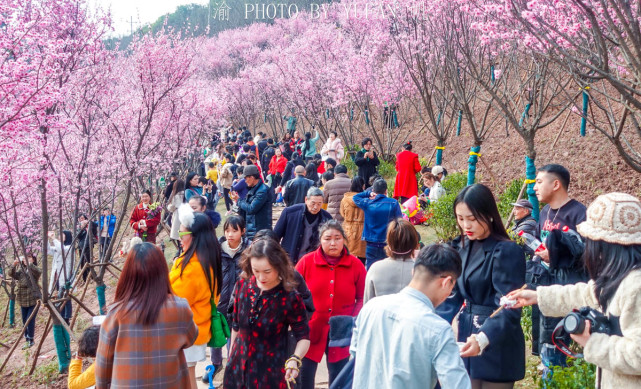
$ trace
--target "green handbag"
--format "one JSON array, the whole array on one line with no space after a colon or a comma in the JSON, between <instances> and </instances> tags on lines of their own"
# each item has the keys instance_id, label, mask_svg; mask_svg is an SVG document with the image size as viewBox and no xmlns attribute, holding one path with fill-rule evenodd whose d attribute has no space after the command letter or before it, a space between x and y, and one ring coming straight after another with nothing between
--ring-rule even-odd
<instances>
[{"instance_id":1,"label":"green handbag","mask_svg":"<svg viewBox=\"0 0 641 389\"><path fill-rule=\"evenodd\" d=\"M214 299L211 299L211 333L212 335L210 340L207 344L208 347L212 347L217 348L223 347L227 343L227 339L231 336L230 329L226 320L225 316L218 311L216 304Z\"/></svg>"}]
</instances>

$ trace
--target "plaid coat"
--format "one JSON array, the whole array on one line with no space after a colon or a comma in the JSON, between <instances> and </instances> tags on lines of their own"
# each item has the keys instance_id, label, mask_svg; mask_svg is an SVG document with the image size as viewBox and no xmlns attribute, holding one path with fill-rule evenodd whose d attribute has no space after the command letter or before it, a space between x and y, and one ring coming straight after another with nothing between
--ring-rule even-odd
<instances>
[{"instance_id":1,"label":"plaid coat","mask_svg":"<svg viewBox=\"0 0 641 389\"><path fill-rule=\"evenodd\" d=\"M38 290L34 294L34 290L27 274L21 269L19 265L16 265L9 268L8 273L9 276L17 280L16 300L21 307L31 307L36 305L38 298L37 300ZM29 268L34 279L37 283L42 271L35 264L30 264Z\"/></svg>"},{"instance_id":2,"label":"plaid coat","mask_svg":"<svg viewBox=\"0 0 641 389\"><path fill-rule=\"evenodd\" d=\"M149 326L138 324L135 315L130 313L119 315L120 307L111 309L101 327L96 359L96 388L186 388L190 387L190 378L183 350L193 345L199 331L194 323L189 305L185 299L170 295L161 309L156 323Z\"/></svg>"}]
</instances>

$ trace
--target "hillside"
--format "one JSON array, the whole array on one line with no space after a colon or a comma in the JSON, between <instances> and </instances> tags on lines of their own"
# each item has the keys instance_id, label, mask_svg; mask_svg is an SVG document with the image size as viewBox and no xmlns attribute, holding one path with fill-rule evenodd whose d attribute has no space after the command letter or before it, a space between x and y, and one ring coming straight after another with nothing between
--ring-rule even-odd
<instances>
[{"instance_id":1,"label":"hillside","mask_svg":"<svg viewBox=\"0 0 641 389\"><path fill-rule=\"evenodd\" d=\"M165 26L186 36L199 36L203 35L214 36L221 31L246 26L255 22L264 23L273 23L275 18L281 18L295 17L296 12L309 11L312 6L317 6L320 2L309 0L297 0L284 3L279 3L263 1L237 0L210 0L210 5L191 4L178 6L175 11L160 17L149 26L145 26L136 30L133 34L144 34L149 31L158 32ZM132 34L123 37L107 39L106 43L108 48L121 50L126 48L132 40Z\"/></svg>"}]
</instances>

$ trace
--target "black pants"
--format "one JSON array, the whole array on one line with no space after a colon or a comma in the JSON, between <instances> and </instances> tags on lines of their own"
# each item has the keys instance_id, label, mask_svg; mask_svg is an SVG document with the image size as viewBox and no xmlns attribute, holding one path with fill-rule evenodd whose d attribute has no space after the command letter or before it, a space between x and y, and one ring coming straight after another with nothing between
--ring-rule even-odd
<instances>
[{"instance_id":1,"label":"black pants","mask_svg":"<svg viewBox=\"0 0 641 389\"><path fill-rule=\"evenodd\" d=\"M225 204L227 211L230 211L233 205L233 202L230 197L230 193L231 189L223 188L223 195L225 202Z\"/></svg>"},{"instance_id":2,"label":"black pants","mask_svg":"<svg viewBox=\"0 0 641 389\"><path fill-rule=\"evenodd\" d=\"M100 240L100 258L103 258L109 246L111 241L111 237L102 237L101 235Z\"/></svg>"},{"instance_id":3,"label":"black pants","mask_svg":"<svg viewBox=\"0 0 641 389\"><path fill-rule=\"evenodd\" d=\"M36 318L34 317L26 327L25 336L25 340L33 342L34 340L35 332L35 328ZM23 325L25 324L27 320L35 309L36 305L28 307L21 307L21 313Z\"/></svg>"},{"instance_id":4,"label":"black pants","mask_svg":"<svg viewBox=\"0 0 641 389\"><path fill-rule=\"evenodd\" d=\"M315 389L315 377L318 365L319 364L307 358L303 358L303 362L300 370L301 378L301 389ZM329 387L349 360L349 357L333 363L327 362L327 366L329 375ZM327 356L327 348L326 350L326 358Z\"/></svg>"},{"instance_id":5,"label":"black pants","mask_svg":"<svg viewBox=\"0 0 641 389\"><path fill-rule=\"evenodd\" d=\"M273 176L272 181L271 189L272 203L275 203L277 198L276 189L279 186L282 179L282 175L278 174Z\"/></svg>"},{"instance_id":6,"label":"black pants","mask_svg":"<svg viewBox=\"0 0 641 389\"><path fill-rule=\"evenodd\" d=\"M72 304L70 299L69 301L65 302L62 306L58 305L57 308L59 311L62 317L68 325L69 323L70 325L70 320L72 316ZM63 291L59 289L58 296L60 299L63 295Z\"/></svg>"},{"instance_id":7,"label":"black pants","mask_svg":"<svg viewBox=\"0 0 641 389\"><path fill-rule=\"evenodd\" d=\"M82 248L79 250L80 258L80 269L81 269L86 265L84 264L89 264L91 261L91 254L89 246L85 246L87 247ZM87 267L82 273L82 278L85 283L90 272L89 267Z\"/></svg>"}]
</instances>

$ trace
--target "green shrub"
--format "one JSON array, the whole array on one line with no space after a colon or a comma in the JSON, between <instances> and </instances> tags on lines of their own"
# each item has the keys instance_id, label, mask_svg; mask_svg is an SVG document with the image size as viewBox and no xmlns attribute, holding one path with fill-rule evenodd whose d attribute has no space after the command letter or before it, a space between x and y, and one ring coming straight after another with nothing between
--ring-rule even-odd
<instances>
[{"instance_id":1,"label":"green shrub","mask_svg":"<svg viewBox=\"0 0 641 389\"><path fill-rule=\"evenodd\" d=\"M456 219L453 212L453 204L458 192L449 193L449 191L445 196L441 197L439 201L430 205L430 209L433 215L429 222L434 229L437 237L441 241L449 241L451 240L460 234L457 225Z\"/></svg>"},{"instance_id":2,"label":"green shrub","mask_svg":"<svg viewBox=\"0 0 641 389\"><path fill-rule=\"evenodd\" d=\"M457 195L466 186L467 180L466 173L459 172L448 175L442 184L447 194L429 207L434 216L430 220L430 224L434 229L439 240L444 241L448 241L454 238L460 234L457 224L455 215L453 211L453 205Z\"/></svg>"},{"instance_id":3,"label":"green shrub","mask_svg":"<svg viewBox=\"0 0 641 389\"><path fill-rule=\"evenodd\" d=\"M507 183L505 188L502 193L498 196L498 200L497 204L499 212L501 216L504 220L508 219L513 208L511 204L518 200L518 196L524 182L524 178L517 178Z\"/></svg>"},{"instance_id":4,"label":"green shrub","mask_svg":"<svg viewBox=\"0 0 641 389\"><path fill-rule=\"evenodd\" d=\"M527 306L522 308L521 317L521 324L526 342L531 342L532 338L532 306Z\"/></svg>"},{"instance_id":5,"label":"green shrub","mask_svg":"<svg viewBox=\"0 0 641 389\"><path fill-rule=\"evenodd\" d=\"M444 181L443 179L442 185L448 195L452 193L458 194L462 189L466 187L467 183L467 172L457 172L448 175Z\"/></svg>"},{"instance_id":6,"label":"green shrub","mask_svg":"<svg viewBox=\"0 0 641 389\"><path fill-rule=\"evenodd\" d=\"M378 174L379 174L385 179L394 179L397 173L395 164L394 162L390 162L384 161L385 160L379 158L380 162L379 166L378 167Z\"/></svg>"},{"instance_id":7,"label":"green shrub","mask_svg":"<svg viewBox=\"0 0 641 389\"><path fill-rule=\"evenodd\" d=\"M348 170L348 173L350 177L354 177L358 174L358 169L354 161L351 157L350 155L346 155L346 156L340 163L346 166Z\"/></svg>"},{"instance_id":8,"label":"green shrub","mask_svg":"<svg viewBox=\"0 0 641 389\"><path fill-rule=\"evenodd\" d=\"M557 389L583 389L587 388L592 389L594 388L596 367L593 365L588 363L583 359L576 359L568 358L568 367L563 368L558 366L553 366L553 373L551 379L544 383L543 380L539 379L538 384L538 388Z\"/></svg>"}]
</instances>

